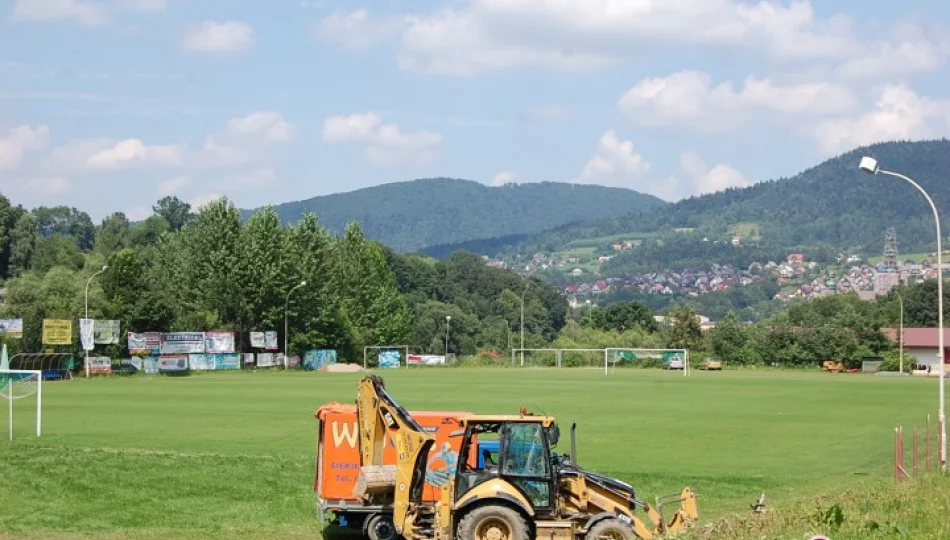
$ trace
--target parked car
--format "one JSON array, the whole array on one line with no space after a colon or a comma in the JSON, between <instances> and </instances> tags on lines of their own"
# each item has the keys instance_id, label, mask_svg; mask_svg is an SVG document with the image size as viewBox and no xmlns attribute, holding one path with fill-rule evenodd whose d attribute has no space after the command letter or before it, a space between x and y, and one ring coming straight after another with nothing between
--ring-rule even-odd
<instances>
[{"instance_id":1,"label":"parked car","mask_svg":"<svg viewBox=\"0 0 950 540\"><path fill-rule=\"evenodd\" d=\"M678 369L684 369L684 362L683 357L677 356L671 358L664 363L664 369L671 369L669 370Z\"/></svg>"},{"instance_id":2,"label":"parked car","mask_svg":"<svg viewBox=\"0 0 950 540\"><path fill-rule=\"evenodd\" d=\"M721 360L713 358L708 358L703 360L699 367L702 370L722 370L723 365Z\"/></svg>"}]
</instances>

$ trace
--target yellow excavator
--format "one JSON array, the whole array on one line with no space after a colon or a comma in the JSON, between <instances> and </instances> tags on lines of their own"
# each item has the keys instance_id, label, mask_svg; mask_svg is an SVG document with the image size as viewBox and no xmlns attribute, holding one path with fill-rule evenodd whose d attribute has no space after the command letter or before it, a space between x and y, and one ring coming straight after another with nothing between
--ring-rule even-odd
<instances>
[{"instance_id":1,"label":"yellow excavator","mask_svg":"<svg viewBox=\"0 0 950 540\"><path fill-rule=\"evenodd\" d=\"M561 434L554 417L533 415L522 408L520 415L463 415L453 436L463 437L453 471L439 488L439 499L429 503L422 499L428 456L435 440L386 392L384 382L377 374L362 378L358 385L357 408L361 467L353 493L366 504L380 504L392 508L392 522L375 523L384 530L370 532L370 538L402 536L406 540L571 540L610 538L614 540L652 539L679 531L698 519L696 496L687 486L681 493L658 498L655 507L637 498L632 485L577 467L575 425L571 429L571 454L558 456L553 450ZM395 466L381 463L386 438L395 443L397 457ZM663 516L662 506L679 502L680 507L667 522ZM650 528L636 512L640 508L652 524Z\"/></svg>"}]
</instances>

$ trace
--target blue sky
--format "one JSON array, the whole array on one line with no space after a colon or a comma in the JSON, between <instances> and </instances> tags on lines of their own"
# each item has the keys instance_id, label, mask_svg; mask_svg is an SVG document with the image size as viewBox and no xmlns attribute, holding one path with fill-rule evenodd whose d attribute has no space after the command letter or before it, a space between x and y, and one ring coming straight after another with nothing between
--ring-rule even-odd
<instances>
[{"instance_id":1,"label":"blue sky","mask_svg":"<svg viewBox=\"0 0 950 540\"><path fill-rule=\"evenodd\" d=\"M67 204L86 210L96 221L116 210L140 220L159 197L171 194L198 205L222 194L246 208L423 177L449 176L491 184L548 180L627 187L670 200L792 174L854 147L882 140L942 137L950 131L950 79L945 68L950 48L950 4L933 0L894 2L822 1L648 0L379 0L366 2L331 0L0 0L0 189L11 201L28 206Z\"/></svg>"}]
</instances>

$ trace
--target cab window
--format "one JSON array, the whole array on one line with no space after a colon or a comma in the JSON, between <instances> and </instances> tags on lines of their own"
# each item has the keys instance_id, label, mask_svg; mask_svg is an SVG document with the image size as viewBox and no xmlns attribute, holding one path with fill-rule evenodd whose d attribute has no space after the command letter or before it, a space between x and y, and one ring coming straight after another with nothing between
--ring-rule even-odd
<instances>
[{"instance_id":1,"label":"cab window","mask_svg":"<svg viewBox=\"0 0 950 540\"><path fill-rule=\"evenodd\" d=\"M505 443L502 448L503 456L502 463L503 469L502 474L508 476L548 477L548 468L550 463L547 454L543 430L541 424L527 423L513 423L506 426Z\"/></svg>"}]
</instances>

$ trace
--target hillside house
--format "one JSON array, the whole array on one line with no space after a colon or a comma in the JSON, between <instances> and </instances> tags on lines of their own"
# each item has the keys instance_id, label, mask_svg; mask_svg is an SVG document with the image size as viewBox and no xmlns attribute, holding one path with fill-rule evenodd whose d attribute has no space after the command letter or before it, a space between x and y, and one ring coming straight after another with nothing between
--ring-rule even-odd
<instances>
[{"instance_id":1,"label":"hillside house","mask_svg":"<svg viewBox=\"0 0 950 540\"><path fill-rule=\"evenodd\" d=\"M937 328L912 328L904 327L904 349L909 356L913 357L913 361L917 364L939 369L937 354L939 350L939 336ZM950 329L944 328L944 336L945 348L943 357L945 364L950 364ZM881 330L888 338L892 342L896 344L900 342L898 328L882 328Z\"/></svg>"}]
</instances>

